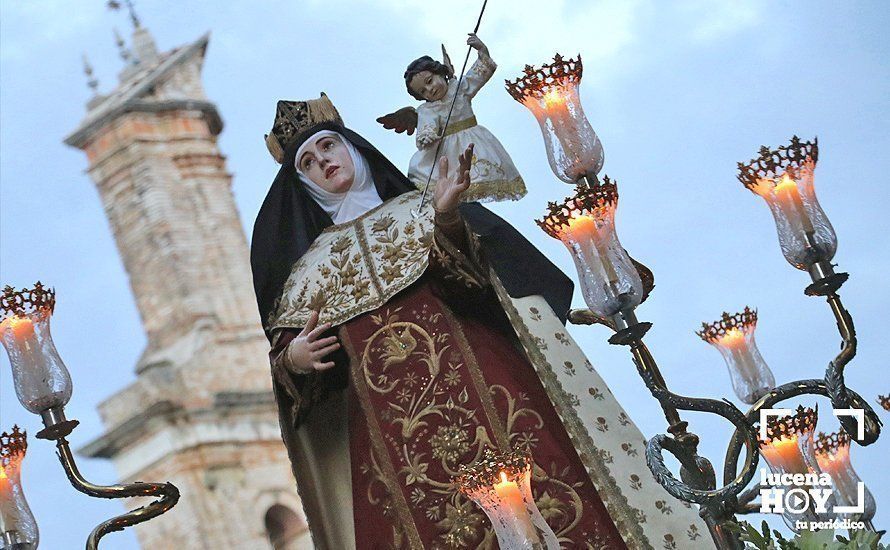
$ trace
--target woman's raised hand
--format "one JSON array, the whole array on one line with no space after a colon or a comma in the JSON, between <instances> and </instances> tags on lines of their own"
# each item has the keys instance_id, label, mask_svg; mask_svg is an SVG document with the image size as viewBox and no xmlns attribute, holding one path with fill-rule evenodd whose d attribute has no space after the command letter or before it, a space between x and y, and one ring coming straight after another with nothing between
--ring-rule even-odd
<instances>
[{"instance_id":1,"label":"woman's raised hand","mask_svg":"<svg viewBox=\"0 0 890 550\"><path fill-rule=\"evenodd\" d=\"M439 176L435 188L433 199L433 206L436 211L442 213L450 213L455 211L459 205L461 196L470 186L470 170L473 157L474 144L471 143L459 158L459 168L453 176L448 176L448 158L442 157L439 162Z\"/></svg>"},{"instance_id":2,"label":"woman's raised hand","mask_svg":"<svg viewBox=\"0 0 890 550\"><path fill-rule=\"evenodd\" d=\"M336 364L332 361L323 362L324 357L338 349L340 345L336 336L321 338L322 334L331 328L331 323L318 324L319 312L313 311L308 322L300 334L289 343L286 350L286 366L293 372L299 374L330 369Z\"/></svg>"}]
</instances>

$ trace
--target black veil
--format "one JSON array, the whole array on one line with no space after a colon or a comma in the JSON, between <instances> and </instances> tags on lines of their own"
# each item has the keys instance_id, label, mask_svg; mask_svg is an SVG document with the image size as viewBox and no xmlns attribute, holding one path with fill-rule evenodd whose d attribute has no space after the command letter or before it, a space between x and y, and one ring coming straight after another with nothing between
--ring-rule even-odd
<instances>
[{"instance_id":1,"label":"black veil","mask_svg":"<svg viewBox=\"0 0 890 550\"><path fill-rule=\"evenodd\" d=\"M259 311L264 328L294 264L309 248L322 231L333 223L330 217L299 184L293 158L302 140L292 144L285 153L282 165L261 207L255 222L251 244L251 267ZM460 205L461 214L479 237L487 258L511 296L520 297L541 294L564 323L570 305L573 288L571 280L507 222L476 202ZM307 138L319 130L328 129L341 133L367 160L379 195L384 201L415 189L407 177L367 141L356 133L334 122L327 122L318 125L305 134Z\"/></svg>"}]
</instances>

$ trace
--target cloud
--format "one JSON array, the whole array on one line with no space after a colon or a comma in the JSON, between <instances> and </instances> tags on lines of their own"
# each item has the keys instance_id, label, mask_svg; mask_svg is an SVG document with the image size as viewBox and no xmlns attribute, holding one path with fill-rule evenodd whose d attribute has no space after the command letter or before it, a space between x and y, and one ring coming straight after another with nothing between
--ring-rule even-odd
<instances>
[{"instance_id":1,"label":"cloud","mask_svg":"<svg viewBox=\"0 0 890 550\"><path fill-rule=\"evenodd\" d=\"M637 44L652 39L667 28L673 28L692 39L697 46L741 32L759 21L763 6L761 2L731 3L714 0L691 0L678 5L646 0L569 1L516 0L509 2L491 0L487 6L478 35L491 46L493 56L501 66L519 69L526 64L539 64L548 61L556 51L571 56L582 52L587 67L597 67L598 78L606 78L615 71L626 70L625 64L633 62L630 53ZM463 40L475 23L482 4L479 0L458 0L446 2L420 2L400 0L363 0L375 9L392 11L393 26L408 26L394 35L417 36L432 44L445 43L456 63L462 56L455 52L465 52Z\"/></svg>"},{"instance_id":2,"label":"cloud","mask_svg":"<svg viewBox=\"0 0 890 550\"><path fill-rule=\"evenodd\" d=\"M102 10L71 9L67 2L4 2L2 8L2 14L0 26L2 39L2 48L0 48L0 58L5 62L18 62L25 61L32 57L34 48L62 48L62 44L68 47L74 38L88 33L100 20L103 14Z\"/></svg>"}]
</instances>

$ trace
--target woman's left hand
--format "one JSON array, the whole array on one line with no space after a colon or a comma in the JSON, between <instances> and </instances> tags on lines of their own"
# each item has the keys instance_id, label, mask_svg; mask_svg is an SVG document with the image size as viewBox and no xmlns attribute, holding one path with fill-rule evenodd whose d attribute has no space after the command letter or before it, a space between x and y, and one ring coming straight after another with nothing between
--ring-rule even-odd
<instances>
[{"instance_id":1,"label":"woman's left hand","mask_svg":"<svg viewBox=\"0 0 890 550\"><path fill-rule=\"evenodd\" d=\"M461 195L470 187L470 170L473 157L474 144L470 144L465 151L459 158L459 168L454 175L448 176L448 158L442 157L439 162L439 176L435 188L433 199L433 208L440 213L450 213L455 212L461 201Z\"/></svg>"}]
</instances>

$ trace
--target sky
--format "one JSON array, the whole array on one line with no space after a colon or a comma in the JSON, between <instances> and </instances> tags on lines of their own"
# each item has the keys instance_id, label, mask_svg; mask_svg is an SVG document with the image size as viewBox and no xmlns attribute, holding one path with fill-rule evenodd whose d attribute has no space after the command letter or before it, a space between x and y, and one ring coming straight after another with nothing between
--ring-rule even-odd
<instances>
[{"instance_id":1,"label":"sky","mask_svg":"<svg viewBox=\"0 0 890 550\"><path fill-rule=\"evenodd\" d=\"M574 279L575 269L565 248L533 225L549 202L572 192L550 172L537 123L503 88L503 80L517 77L525 64L541 65L557 53L583 56L582 104L605 149L605 173L619 182L617 226L623 247L655 273L656 288L637 316L655 324L646 339L672 390L683 395L735 399L722 357L693 334L700 324L749 305L760 311L756 342L779 383L821 376L840 343L832 314L824 301L802 295L809 277L783 260L767 205L735 180L735 164L755 156L760 145L781 146L792 136L819 137L820 159L816 174L816 192L838 235L837 268L852 275L840 293L856 324L860 351L847 371L847 383L874 405L878 394L890 394L886 363L890 350L886 324L890 192L886 192L890 83L890 10L885 2L555 1L490 1L479 32L500 68L474 101L475 115L507 148L530 189L524 200L494 207ZM74 379L74 395L66 411L82 423L69 439L76 449L102 434L96 404L131 382L145 338L123 266L82 153L61 143L82 119L89 96L80 55L88 54L104 93L115 87L122 64L114 45L113 28L127 38L132 31L125 13L108 12L103 2L0 2L0 283L23 287L39 279L58 290L52 335ZM456 61L462 59L466 35L475 24L480 2L334 1L281 2L137 2L138 14L163 51L212 33L202 76L208 97L217 104L226 126L218 142L234 178L234 192L243 225L249 229L277 169L263 144L278 99L306 99L325 91L351 126L406 169L415 140L386 131L373 121L377 116L416 102L406 94L401 76L407 63L423 54L437 55L442 42ZM79 548L94 525L123 510L120 503L86 497L70 488L49 442L31 439L24 469L24 488L39 523L44 548ZM665 432L665 419L637 375L626 349L608 345L609 330L602 327L571 327L571 332L646 436ZM887 434L872 447L852 450L854 465L878 501L877 527L890 528L890 491L884 468L890 447ZM701 439L700 452L721 470L731 425L706 413L683 413ZM17 404L5 354L0 361L0 430L18 424L35 434L40 421ZM115 481L114 469L106 461L79 459L85 477L101 484ZM826 400L809 396L788 404L820 405L820 431L838 430ZM108 547L137 548L130 530L108 536Z\"/></svg>"}]
</instances>

